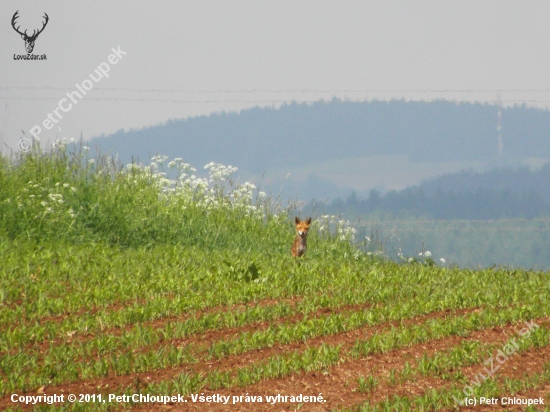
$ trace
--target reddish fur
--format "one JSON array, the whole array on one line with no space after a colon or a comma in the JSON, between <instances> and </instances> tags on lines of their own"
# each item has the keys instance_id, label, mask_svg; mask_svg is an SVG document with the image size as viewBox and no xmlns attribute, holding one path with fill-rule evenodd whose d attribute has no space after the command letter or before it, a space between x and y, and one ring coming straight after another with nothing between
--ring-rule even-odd
<instances>
[{"instance_id":1,"label":"reddish fur","mask_svg":"<svg viewBox=\"0 0 550 412\"><path fill-rule=\"evenodd\" d=\"M307 236L309 227L311 222L311 218L309 216L305 221L301 221L298 217L295 218L296 230L296 235L291 249L291 253L293 257L300 257L305 254L307 247ZM302 233L300 236L300 231Z\"/></svg>"}]
</instances>

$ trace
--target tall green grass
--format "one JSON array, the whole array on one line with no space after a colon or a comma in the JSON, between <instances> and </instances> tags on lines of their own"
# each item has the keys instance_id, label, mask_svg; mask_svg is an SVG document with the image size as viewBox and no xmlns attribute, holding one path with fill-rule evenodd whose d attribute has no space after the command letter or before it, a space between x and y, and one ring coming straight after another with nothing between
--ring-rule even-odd
<instances>
[{"instance_id":1,"label":"tall green grass","mask_svg":"<svg viewBox=\"0 0 550 412\"><path fill-rule=\"evenodd\" d=\"M86 147L71 151L62 144L45 153L38 148L28 153L9 158L0 156L0 239L21 242L35 242L60 241L70 243L101 242L125 247L146 246L159 243L185 245L206 249L225 249L249 251L276 252L288 248L293 236L289 216L294 211L292 203L283 207L281 202L267 196L250 183L237 184L233 176L237 168L213 163L205 166L209 177L202 178L195 176L196 169L177 158L166 164L166 156L155 156L149 165L133 164L125 166L108 156L90 158ZM335 236L325 234L317 237L332 244L338 240Z\"/></svg>"}]
</instances>

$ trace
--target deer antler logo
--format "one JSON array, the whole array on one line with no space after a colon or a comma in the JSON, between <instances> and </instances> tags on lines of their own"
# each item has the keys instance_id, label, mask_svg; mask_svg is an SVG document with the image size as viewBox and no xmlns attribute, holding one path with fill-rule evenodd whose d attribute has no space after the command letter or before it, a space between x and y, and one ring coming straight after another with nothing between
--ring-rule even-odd
<instances>
[{"instance_id":1,"label":"deer antler logo","mask_svg":"<svg viewBox=\"0 0 550 412\"><path fill-rule=\"evenodd\" d=\"M19 33L25 42L25 46L28 54L32 53L34 47L35 41L39 34L43 31L47 24L49 20L48 14L44 13L45 20L41 29L37 31L34 29L32 36L27 35L27 30L24 32L19 31L19 26L15 26L17 18L19 17L17 10L12 19L12 26L17 33Z\"/></svg>"}]
</instances>

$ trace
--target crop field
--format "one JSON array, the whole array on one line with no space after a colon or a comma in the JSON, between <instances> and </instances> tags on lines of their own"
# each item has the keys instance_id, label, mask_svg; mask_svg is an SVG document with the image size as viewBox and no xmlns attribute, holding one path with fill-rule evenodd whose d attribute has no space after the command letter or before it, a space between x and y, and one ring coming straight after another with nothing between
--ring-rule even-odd
<instances>
[{"instance_id":1,"label":"crop field","mask_svg":"<svg viewBox=\"0 0 550 412\"><path fill-rule=\"evenodd\" d=\"M151 165L121 168L110 158L87 159L85 148L70 154L63 145L44 155L37 150L14 159L0 158L0 410L84 410L295 411L526 410L526 404L501 405L503 399L544 401L528 410L548 410L550 383L550 285L548 273L500 268L476 270L437 266L430 258L396 263L368 250L346 221L330 216L315 217L305 257L296 260L289 255L294 233L291 221L296 211L267 196L250 184L233 182L234 169L217 164L206 165L210 177L199 179L192 168L178 158L164 166L165 157L155 156ZM484 398L500 400L498 405L479 405ZM62 402L47 404L52 395L64 396ZM164 168L177 172L177 179L168 178Z\"/></svg>"}]
</instances>

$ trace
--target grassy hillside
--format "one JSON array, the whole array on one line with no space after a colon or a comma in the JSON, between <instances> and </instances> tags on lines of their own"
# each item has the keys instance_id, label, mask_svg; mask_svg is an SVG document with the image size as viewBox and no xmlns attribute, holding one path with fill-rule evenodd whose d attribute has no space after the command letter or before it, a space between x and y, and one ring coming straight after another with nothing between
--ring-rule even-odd
<instances>
[{"instance_id":1,"label":"grassy hillside","mask_svg":"<svg viewBox=\"0 0 550 412\"><path fill-rule=\"evenodd\" d=\"M16 159L1 159L0 178L0 409L34 408L21 402L24 396L87 394L73 403L41 404L40 409L100 410L161 408L162 403L117 400L109 395L182 396L167 402L173 410L323 410L452 409L467 396L543 396L550 383L550 313L548 273L543 272L496 269L474 271L436 267L429 258L409 263L395 264L349 244L355 232L347 223L329 216L317 218L309 238L309 250L302 260L291 259L289 251L294 234L288 218L294 213L247 184L237 185L231 180L232 168L209 163L209 180L197 179L190 165L156 156L149 166L136 165L122 169L108 158L88 159L85 150L72 155L61 146L51 154L32 153ZM485 360L496 355L500 349L509 353L496 374L480 379ZM171 167L179 171L180 179L168 180L162 170ZM230 397L226 405L204 397L217 395ZM532 319L531 330L523 324Z\"/></svg>"}]
</instances>

